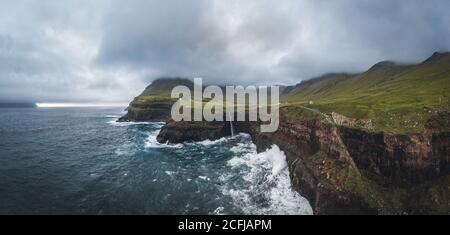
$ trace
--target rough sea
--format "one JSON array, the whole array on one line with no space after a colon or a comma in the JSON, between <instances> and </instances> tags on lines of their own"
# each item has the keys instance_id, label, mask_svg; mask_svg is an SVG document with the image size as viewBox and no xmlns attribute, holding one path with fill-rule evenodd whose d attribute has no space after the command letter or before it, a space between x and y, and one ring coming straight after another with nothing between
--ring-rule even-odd
<instances>
[{"instance_id":1,"label":"rough sea","mask_svg":"<svg viewBox=\"0 0 450 235\"><path fill-rule=\"evenodd\" d=\"M195 142L172 145L158 143L155 138L164 123L116 123L116 119L124 114L123 108L20 108L16 109L0 109L0 214L312 214L311 208L307 200L292 190L284 153L276 146L263 153L258 154L248 135L240 133L234 136L214 141Z\"/></svg>"}]
</instances>

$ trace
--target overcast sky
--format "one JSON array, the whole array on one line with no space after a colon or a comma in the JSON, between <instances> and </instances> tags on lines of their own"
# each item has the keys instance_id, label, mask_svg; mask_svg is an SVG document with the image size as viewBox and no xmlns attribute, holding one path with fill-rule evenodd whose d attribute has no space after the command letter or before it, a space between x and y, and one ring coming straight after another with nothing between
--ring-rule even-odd
<instances>
[{"instance_id":1,"label":"overcast sky","mask_svg":"<svg viewBox=\"0 0 450 235\"><path fill-rule=\"evenodd\" d=\"M292 84L329 72L362 72L378 61L387 60L409 63L423 61L435 51L450 51L450 1L446 0L338 0L321 1L281 0L265 1L219 0L165 1L81 0L0 0L0 100L26 100L42 102L127 102L139 93L155 78L164 76L203 77L208 83L231 84Z\"/></svg>"}]
</instances>

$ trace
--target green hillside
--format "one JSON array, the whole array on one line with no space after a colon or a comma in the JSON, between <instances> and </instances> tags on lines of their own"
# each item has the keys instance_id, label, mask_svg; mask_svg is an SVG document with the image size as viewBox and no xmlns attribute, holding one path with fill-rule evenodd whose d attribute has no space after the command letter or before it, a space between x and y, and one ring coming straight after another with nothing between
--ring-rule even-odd
<instances>
[{"instance_id":1,"label":"green hillside","mask_svg":"<svg viewBox=\"0 0 450 235\"><path fill-rule=\"evenodd\" d=\"M386 131L396 133L415 133L422 132L426 121L433 115L441 112L450 110L450 53L436 53L428 59L422 63L414 65L401 65L391 62L380 62L364 73L358 74L327 74L321 77L303 82L296 86L282 87L282 106L305 107L325 113L334 112L356 119L371 119L375 131ZM178 85L183 85L193 89L193 84L191 80L178 78L165 78L156 80L144 90L142 94L134 99L129 108L131 119L138 120L156 116L157 120L169 115L170 107L176 101L170 98L171 90Z\"/></svg>"},{"instance_id":2,"label":"green hillside","mask_svg":"<svg viewBox=\"0 0 450 235\"><path fill-rule=\"evenodd\" d=\"M282 98L284 105L302 105L324 112L336 112L352 118L363 119L369 119L373 121L375 130L402 133L421 132L426 121L435 113L450 110L450 53L436 53L421 64L413 65L399 65L392 62L382 62L374 66L365 73L353 75L345 74L330 74L299 84Z\"/></svg>"},{"instance_id":3,"label":"green hillside","mask_svg":"<svg viewBox=\"0 0 450 235\"><path fill-rule=\"evenodd\" d=\"M161 78L152 82L152 84L147 87L139 96L134 99L129 108L140 109L144 109L150 106L161 105L167 104L168 105L172 105L174 102L174 100L170 98L171 92L174 87L181 85L189 87L191 90L193 87L193 82L187 79L179 78Z\"/></svg>"},{"instance_id":4,"label":"green hillside","mask_svg":"<svg viewBox=\"0 0 450 235\"><path fill-rule=\"evenodd\" d=\"M163 121L170 116L171 107L176 100L171 99L170 95L173 88L179 85L183 85L192 88L194 84L190 80L179 78L162 78L154 81L138 96L132 101L128 107L128 113L123 117L118 120L121 121Z\"/></svg>"}]
</instances>

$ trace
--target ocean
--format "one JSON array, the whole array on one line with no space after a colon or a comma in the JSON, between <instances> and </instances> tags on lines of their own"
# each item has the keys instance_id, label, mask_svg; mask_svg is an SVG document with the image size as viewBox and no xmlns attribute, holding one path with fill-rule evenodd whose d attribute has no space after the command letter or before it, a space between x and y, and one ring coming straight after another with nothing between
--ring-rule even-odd
<instances>
[{"instance_id":1,"label":"ocean","mask_svg":"<svg viewBox=\"0 0 450 235\"><path fill-rule=\"evenodd\" d=\"M213 141L194 142L174 145L157 143L156 136L164 123L116 123L116 119L124 114L123 108L23 108L11 109L5 108L0 110L0 214L188 214L312 214L312 210L307 200L292 190L284 153L277 146L258 154L248 135L240 133L234 136Z\"/></svg>"}]
</instances>

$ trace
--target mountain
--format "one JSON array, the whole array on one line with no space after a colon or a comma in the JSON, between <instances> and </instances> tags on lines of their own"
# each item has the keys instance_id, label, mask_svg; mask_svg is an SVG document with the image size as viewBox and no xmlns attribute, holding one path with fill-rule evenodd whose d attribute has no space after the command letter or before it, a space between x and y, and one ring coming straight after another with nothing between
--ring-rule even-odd
<instances>
[{"instance_id":1,"label":"mountain","mask_svg":"<svg viewBox=\"0 0 450 235\"><path fill-rule=\"evenodd\" d=\"M170 116L171 112L171 107L175 101L170 98L171 92L174 87L181 85L186 86L192 89L193 87L193 83L191 80L182 78L161 78L154 81L138 96L130 103L127 109L127 114L118 120L122 122L137 121L164 121Z\"/></svg>"},{"instance_id":2,"label":"mountain","mask_svg":"<svg viewBox=\"0 0 450 235\"><path fill-rule=\"evenodd\" d=\"M420 133L429 119L434 115L441 112L450 110L450 53L442 53L436 52L422 63L410 65L400 64L390 61L385 61L375 64L365 72L356 74L338 73L330 73L323 76L302 82L294 86L282 86L280 90L282 105L287 106L298 106L305 107L329 114L334 113L350 118L351 122L364 122L366 127L370 126L373 131L380 131L394 133ZM170 116L170 108L174 101L170 97L171 90L176 86L183 85L193 89L193 83L190 79L178 78L160 78L153 82L137 97L131 102L127 114L120 121L163 121Z\"/></svg>"},{"instance_id":3,"label":"mountain","mask_svg":"<svg viewBox=\"0 0 450 235\"><path fill-rule=\"evenodd\" d=\"M348 74L330 74L298 84L295 88L283 96L282 100L289 105L299 104L325 113L336 112L349 117L359 119L369 119L373 121L375 130L401 133L420 132L423 128L425 123L433 114L450 110L450 53L435 53L422 63L413 65L403 65L385 61L375 65L366 72L352 75Z\"/></svg>"},{"instance_id":4,"label":"mountain","mask_svg":"<svg viewBox=\"0 0 450 235\"><path fill-rule=\"evenodd\" d=\"M169 118L171 106L170 90L177 85L193 86L190 80L176 78L156 80L131 102L127 114L120 121L167 121L156 139L162 143L176 143L186 141L199 141L229 136L232 128L237 131L249 133L259 152L264 151L275 143L285 154L292 179L292 188L309 200L315 214L448 214L450 202L450 159L450 100L450 53L436 53L420 64L406 65L388 61L377 63L365 72L357 74L331 73L295 85L281 87L280 127L274 133L261 133L257 122L175 122Z\"/></svg>"},{"instance_id":5,"label":"mountain","mask_svg":"<svg viewBox=\"0 0 450 235\"><path fill-rule=\"evenodd\" d=\"M170 96L171 92L173 88L180 85L188 87L193 90L193 83L191 80L183 78L160 78L155 80L143 91L143 93L139 96Z\"/></svg>"}]
</instances>

